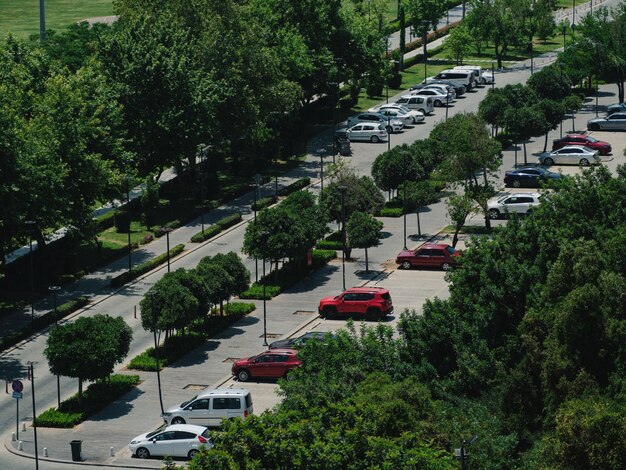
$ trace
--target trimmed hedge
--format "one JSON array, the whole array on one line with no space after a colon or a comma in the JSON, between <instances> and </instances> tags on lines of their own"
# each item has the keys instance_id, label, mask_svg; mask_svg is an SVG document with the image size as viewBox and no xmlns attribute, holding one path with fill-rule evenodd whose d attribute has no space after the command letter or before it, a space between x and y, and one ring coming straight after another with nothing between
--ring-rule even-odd
<instances>
[{"instance_id":1,"label":"trimmed hedge","mask_svg":"<svg viewBox=\"0 0 626 470\"><path fill-rule=\"evenodd\" d=\"M238 296L243 299L252 299L263 300L263 284L259 283L253 283L251 287L245 291ZM280 294L282 290L281 286L275 285L265 285L265 298L268 300Z\"/></svg>"},{"instance_id":2,"label":"trimmed hedge","mask_svg":"<svg viewBox=\"0 0 626 470\"><path fill-rule=\"evenodd\" d=\"M34 333L54 323L55 319L55 312L52 310L34 319L29 325L18 331L12 333L0 338L0 350L6 349L15 345L21 341L27 338ZM62 319L72 313L83 307L89 303L89 298L83 296L64 303L57 307L57 311L56 316L58 320Z\"/></svg>"},{"instance_id":3,"label":"trimmed hedge","mask_svg":"<svg viewBox=\"0 0 626 470\"><path fill-rule=\"evenodd\" d=\"M317 269L326 265L331 260L337 258L336 250L327 250L317 249L312 251L313 263L313 268Z\"/></svg>"},{"instance_id":4,"label":"trimmed hedge","mask_svg":"<svg viewBox=\"0 0 626 470\"><path fill-rule=\"evenodd\" d=\"M167 252L166 252L133 268L129 271L127 271L111 279L110 285L114 288L120 287L130 281L148 272L162 264L167 262L168 256ZM184 250L185 246L184 244L178 244L169 251L170 258L179 254Z\"/></svg>"},{"instance_id":5,"label":"trimmed hedge","mask_svg":"<svg viewBox=\"0 0 626 470\"><path fill-rule=\"evenodd\" d=\"M180 227L181 225L181 221L179 220L173 220L169 222L168 222L162 226L157 227L152 230L154 234L155 237L159 238L163 236L169 231L173 230Z\"/></svg>"},{"instance_id":6,"label":"trimmed hedge","mask_svg":"<svg viewBox=\"0 0 626 470\"><path fill-rule=\"evenodd\" d=\"M402 208L392 207L385 207L380 210L380 211L378 215L380 217L401 217L403 214L403 210Z\"/></svg>"},{"instance_id":7,"label":"trimmed hedge","mask_svg":"<svg viewBox=\"0 0 626 470\"><path fill-rule=\"evenodd\" d=\"M259 211L272 205L276 203L278 201L277 200L276 196L267 196L269 197L264 197L257 200L255 204L254 202L251 207L253 211L254 210Z\"/></svg>"},{"instance_id":8,"label":"trimmed hedge","mask_svg":"<svg viewBox=\"0 0 626 470\"><path fill-rule=\"evenodd\" d=\"M238 223L242 220L242 216L239 212L225 217L219 220L214 224L210 225L204 229L204 233L200 232L195 234L191 237L191 242L196 243L200 243L215 236L224 230Z\"/></svg>"},{"instance_id":9,"label":"trimmed hedge","mask_svg":"<svg viewBox=\"0 0 626 470\"><path fill-rule=\"evenodd\" d=\"M294 192L301 190L310 185L310 178L305 177L299 179L296 181L285 187L280 189L278 193L281 196L286 196Z\"/></svg>"},{"instance_id":10,"label":"trimmed hedge","mask_svg":"<svg viewBox=\"0 0 626 470\"><path fill-rule=\"evenodd\" d=\"M250 313L256 309L256 305L254 303L246 302L230 302L224 305L224 313L227 315L246 315ZM213 307L211 311L211 315L220 315L220 310L219 305Z\"/></svg>"},{"instance_id":11,"label":"trimmed hedge","mask_svg":"<svg viewBox=\"0 0 626 470\"><path fill-rule=\"evenodd\" d=\"M329 240L325 239L327 240L322 240L317 243L316 248L322 250L341 250L343 247L343 243L340 241Z\"/></svg>"},{"instance_id":12,"label":"trimmed hedge","mask_svg":"<svg viewBox=\"0 0 626 470\"><path fill-rule=\"evenodd\" d=\"M78 405L78 394L73 395L72 397L62 402L59 409L51 408L47 410L36 418L36 424L41 427L64 428L70 428L82 422L92 415L103 409L110 403L114 401L135 387L140 381L138 375L121 375L112 375L105 379L100 380L89 385L83 393L82 405Z\"/></svg>"},{"instance_id":13,"label":"trimmed hedge","mask_svg":"<svg viewBox=\"0 0 626 470\"><path fill-rule=\"evenodd\" d=\"M416 55L408 58L403 61L403 69L407 69L418 63L423 63L423 55ZM434 55L438 54L443 50L444 46L442 45L428 50L427 52L430 57Z\"/></svg>"}]
</instances>

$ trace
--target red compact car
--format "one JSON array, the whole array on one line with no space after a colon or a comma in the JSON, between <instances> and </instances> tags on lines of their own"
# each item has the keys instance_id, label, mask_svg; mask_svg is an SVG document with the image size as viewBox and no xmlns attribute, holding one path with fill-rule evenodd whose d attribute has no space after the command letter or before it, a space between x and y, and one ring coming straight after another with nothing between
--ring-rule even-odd
<instances>
[{"instance_id":1,"label":"red compact car","mask_svg":"<svg viewBox=\"0 0 626 470\"><path fill-rule=\"evenodd\" d=\"M609 155L612 151L612 146L608 142L600 141L590 136L579 134L568 134L567 136L553 141L553 146L552 150L556 150L566 146L583 146L588 147L594 150L598 150L600 155Z\"/></svg>"},{"instance_id":2,"label":"red compact car","mask_svg":"<svg viewBox=\"0 0 626 470\"><path fill-rule=\"evenodd\" d=\"M393 312L393 306L390 294L387 289L378 287L354 287L348 289L339 295L325 298L320 301L318 309L321 316L325 318L340 315L354 314L361 316L366 316L371 318L380 319Z\"/></svg>"},{"instance_id":3,"label":"red compact car","mask_svg":"<svg viewBox=\"0 0 626 470\"><path fill-rule=\"evenodd\" d=\"M293 369L301 365L301 361L297 357L297 351L292 349L272 349L256 356L235 361L232 367L232 373L238 380L243 382L247 381L251 378L279 378L284 377Z\"/></svg>"},{"instance_id":4,"label":"red compact car","mask_svg":"<svg viewBox=\"0 0 626 470\"><path fill-rule=\"evenodd\" d=\"M461 252L449 245L443 244L426 243L414 251L410 250L401 251L396 258L396 263L400 265L404 269L409 269L412 267L432 267L441 268L445 270L451 269L459 264L459 259Z\"/></svg>"}]
</instances>

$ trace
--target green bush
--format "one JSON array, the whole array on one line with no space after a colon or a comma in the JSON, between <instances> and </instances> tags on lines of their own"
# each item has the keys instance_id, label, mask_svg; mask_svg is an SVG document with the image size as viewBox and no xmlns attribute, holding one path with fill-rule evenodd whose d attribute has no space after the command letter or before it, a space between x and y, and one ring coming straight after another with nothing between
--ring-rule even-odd
<instances>
[{"instance_id":1,"label":"green bush","mask_svg":"<svg viewBox=\"0 0 626 470\"><path fill-rule=\"evenodd\" d=\"M275 196L267 196L269 197L264 197L259 199L251 206L252 210L260 211L261 210L268 207L277 202L277 200Z\"/></svg>"},{"instance_id":2,"label":"green bush","mask_svg":"<svg viewBox=\"0 0 626 470\"><path fill-rule=\"evenodd\" d=\"M163 345L159 346L159 368L161 369L174 362L178 359L197 347L205 341L205 337L201 334L194 332L184 334L176 334L167 338ZM132 359L129 365L129 369L148 371L157 371L155 348L151 347Z\"/></svg>"},{"instance_id":3,"label":"green bush","mask_svg":"<svg viewBox=\"0 0 626 470\"><path fill-rule=\"evenodd\" d=\"M83 394L82 404L79 405L77 394L62 402L59 410L52 408L47 410L36 418L36 425L42 427L65 428L70 428L80 423L92 415L103 409L110 403L114 401L135 387L139 382L139 376L135 375L112 375L107 378L93 383L87 387Z\"/></svg>"},{"instance_id":4,"label":"green bush","mask_svg":"<svg viewBox=\"0 0 626 470\"><path fill-rule=\"evenodd\" d=\"M341 250L343 247L343 243L340 241L329 240L325 239L327 240L322 240L317 243L316 248L322 250Z\"/></svg>"},{"instance_id":5,"label":"green bush","mask_svg":"<svg viewBox=\"0 0 626 470\"><path fill-rule=\"evenodd\" d=\"M217 225L210 225L205 228L204 232L200 232L195 234L191 237L191 242L196 243L200 243L212 238L221 232L221 228Z\"/></svg>"},{"instance_id":6,"label":"green bush","mask_svg":"<svg viewBox=\"0 0 626 470\"><path fill-rule=\"evenodd\" d=\"M34 319L34 321L22 329L0 338L0 351L13 346L28 337L35 332L40 330L54 323L55 319L55 311L50 311ZM89 303L88 297L80 297L64 303L57 307L56 318L59 320L78 310Z\"/></svg>"},{"instance_id":7,"label":"green bush","mask_svg":"<svg viewBox=\"0 0 626 470\"><path fill-rule=\"evenodd\" d=\"M245 315L250 313L256 309L256 305L254 303L244 302L229 302L224 306L224 310L225 314L230 315ZM212 307L212 314L217 315L220 313L219 306Z\"/></svg>"},{"instance_id":8,"label":"green bush","mask_svg":"<svg viewBox=\"0 0 626 470\"><path fill-rule=\"evenodd\" d=\"M240 213L236 213L225 217L216 222L216 226L217 225L223 230L224 230L242 221L242 216Z\"/></svg>"},{"instance_id":9,"label":"green bush","mask_svg":"<svg viewBox=\"0 0 626 470\"><path fill-rule=\"evenodd\" d=\"M380 210L379 217L401 217L403 214L403 209L401 208L389 207L385 207Z\"/></svg>"},{"instance_id":10,"label":"green bush","mask_svg":"<svg viewBox=\"0 0 626 470\"><path fill-rule=\"evenodd\" d=\"M116 214L116 210L110 210L110 211L96 218L95 219L96 225L98 231L103 231L108 229L114 226Z\"/></svg>"},{"instance_id":11,"label":"green bush","mask_svg":"<svg viewBox=\"0 0 626 470\"><path fill-rule=\"evenodd\" d=\"M119 287L136 278L148 272L166 262L168 257L167 253L164 253L152 259L143 263L138 266L133 268L129 271L127 271L111 279L111 287L115 288ZM184 250L185 244L178 244L170 250L170 258L176 256Z\"/></svg>"},{"instance_id":12,"label":"green bush","mask_svg":"<svg viewBox=\"0 0 626 470\"><path fill-rule=\"evenodd\" d=\"M305 178L301 178L287 186L279 190L279 196L286 196L292 193L302 189L310 185L310 178L306 177Z\"/></svg>"},{"instance_id":13,"label":"green bush","mask_svg":"<svg viewBox=\"0 0 626 470\"><path fill-rule=\"evenodd\" d=\"M239 297L243 299L252 299L263 300L263 285L258 283L254 283L250 288L240 294ZM280 294L281 290L281 287L276 285L265 285L265 298L269 300L270 299Z\"/></svg>"},{"instance_id":14,"label":"green bush","mask_svg":"<svg viewBox=\"0 0 626 470\"><path fill-rule=\"evenodd\" d=\"M336 250L326 250L316 249L312 251L313 264L313 268L317 269L318 268L322 267L327 264L330 260L335 259L337 256Z\"/></svg>"}]
</instances>

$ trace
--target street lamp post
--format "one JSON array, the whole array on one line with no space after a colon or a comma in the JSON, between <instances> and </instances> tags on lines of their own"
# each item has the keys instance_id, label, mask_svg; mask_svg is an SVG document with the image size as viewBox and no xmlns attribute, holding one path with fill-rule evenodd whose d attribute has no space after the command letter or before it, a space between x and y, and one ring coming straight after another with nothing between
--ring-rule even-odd
<instances>
[{"instance_id":1,"label":"street lamp post","mask_svg":"<svg viewBox=\"0 0 626 470\"><path fill-rule=\"evenodd\" d=\"M34 288L34 271L33 248L33 232L34 226L36 222L32 220L26 220L24 223L27 225L29 233L29 252L30 274L30 283L31 317L31 322L34 321L34 299L35 295Z\"/></svg>"},{"instance_id":2,"label":"street lamp post","mask_svg":"<svg viewBox=\"0 0 626 470\"><path fill-rule=\"evenodd\" d=\"M153 333L156 367L158 388L161 413L163 416L164 410L162 396L160 374L159 351L159 346L157 338L157 312L155 302L155 291L149 291L145 294L150 298L150 307L152 315L153 325Z\"/></svg>"},{"instance_id":3,"label":"street lamp post","mask_svg":"<svg viewBox=\"0 0 626 470\"><path fill-rule=\"evenodd\" d=\"M404 241L403 250L407 250L407 225L406 216L407 218L406 209L406 195L407 173L406 150L403 154L403 197L403 231Z\"/></svg>"},{"instance_id":4,"label":"street lamp post","mask_svg":"<svg viewBox=\"0 0 626 470\"><path fill-rule=\"evenodd\" d=\"M54 316L55 328L58 327L57 308L57 297L59 290L60 292L61 287L57 285L53 285L48 288L54 295ZM58 404L57 409L61 410L60 409L61 402L60 397L60 378L59 374L56 374L57 390L57 402Z\"/></svg>"},{"instance_id":5,"label":"street lamp post","mask_svg":"<svg viewBox=\"0 0 626 470\"><path fill-rule=\"evenodd\" d=\"M169 274L170 270L170 239L169 237L170 233L173 229L169 227L163 227L162 226L161 231L165 232L166 236L166 240L167 258L167 271Z\"/></svg>"},{"instance_id":6,"label":"street lamp post","mask_svg":"<svg viewBox=\"0 0 626 470\"><path fill-rule=\"evenodd\" d=\"M450 91L448 90L446 90L446 103L445 116L445 120L446 122L448 118L449 108L449 95Z\"/></svg>"},{"instance_id":7,"label":"street lamp post","mask_svg":"<svg viewBox=\"0 0 626 470\"><path fill-rule=\"evenodd\" d=\"M45 21L45 0L39 0L40 25L40 42L42 42L46 39L46 35L45 28L46 30Z\"/></svg>"},{"instance_id":8,"label":"street lamp post","mask_svg":"<svg viewBox=\"0 0 626 470\"><path fill-rule=\"evenodd\" d=\"M254 199L253 212L255 225L256 225L257 215L257 192L259 187L261 175L257 173L254 176L254 191L253 195ZM255 259L255 282L258 282L258 261L259 260Z\"/></svg>"},{"instance_id":9,"label":"street lamp post","mask_svg":"<svg viewBox=\"0 0 626 470\"><path fill-rule=\"evenodd\" d=\"M323 171L324 167L323 163L324 157L326 152L325 149L320 149L319 151L320 165L320 191L323 191L324 175Z\"/></svg>"},{"instance_id":10,"label":"street lamp post","mask_svg":"<svg viewBox=\"0 0 626 470\"><path fill-rule=\"evenodd\" d=\"M200 177L201 181L200 185L201 199L201 231L204 235L205 225L205 200L204 193L206 181L205 168L205 162L208 151L208 146L205 146L205 144L200 144L200 154L202 158L200 170Z\"/></svg>"},{"instance_id":11,"label":"street lamp post","mask_svg":"<svg viewBox=\"0 0 626 470\"><path fill-rule=\"evenodd\" d=\"M572 0L572 27L574 27L575 22L575 18L576 0Z\"/></svg>"},{"instance_id":12,"label":"street lamp post","mask_svg":"<svg viewBox=\"0 0 626 470\"><path fill-rule=\"evenodd\" d=\"M560 138L564 137L563 136L563 122L564 116L562 116L560 123ZM563 80L563 67L562 63L559 63L560 75L561 83ZM565 26L563 26L563 30L565 31Z\"/></svg>"},{"instance_id":13,"label":"street lamp post","mask_svg":"<svg viewBox=\"0 0 626 470\"><path fill-rule=\"evenodd\" d=\"M597 118L598 116L598 94L599 90L598 85L598 79L599 78L595 77L595 113Z\"/></svg>"},{"instance_id":14,"label":"street lamp post","mask_svg":"<svg viewBox=\"0 0 626 470\"><path fill-rule=\"evenodd\" d=\"M28 361L28 374L30 378L31 382L32 407L33 409L33 426L34 436L35 456L36 470L38 470L38 447L37 428L36 415L35 396L34 373L34 365L32 361Z\"/></svg>"},{"instance_id":15,"label":"street lamp post","mask_svg":"<svg viewBox=\"0 0 626 470\"><path fill-rule=\"evenodd\" d=\"M332 151L333 165L335 162L335 156L337 151L336 144L336 126L335 124L336 120L335 116L337 104L338 83L333 81L328 83L330 87L331 85L333 92L333 101L332 114L331 112L332 118L332 130L333 128L332 137Z\"/></svg>"},{"instance_id":16,"label":"street lamp post","mask_svg":"<svg viewBox=\"0 0 626 470\"><path fill-rule=\"evenodd\" d=\"M530 70L532 76L534 72L533 55L533 46L532 39L529 43L530 57Z\"/></svg>"},{"instance_id":17,"label":"street lamp post","mask_svg":"<svg viewBox=\"0 0 626 470\"><path fill-rule=\"evenodd\" d=\"M388 152L390 149L390 145L392 129L390 123L390 116L391 115L387 114L387 125L388 143Z\"/></svg>"},{"instance_id":18,"label":"street lamp post","mask_svg":"<svg viewBox=\"0 0 626 470\"><path fill-rule=\"evenodd\" d=\"M567 26L564 22L561 27L562 28L563 42L563 48L565 51L566 45L566 38Z\"/></svg>"},{"instance_id":19,"label":"street lamp post","mask_svg":"<svg viewBox=\"0 0 626 470\"><path fill-rule=\"evenodd\" d=\"M428 28L429 24L427 21L423 22L423 47L424 69L424 80L426 80L427 76L427 44Z\"/></svg>"},{"instance_id":20,"label":"street lamp post","mask_svg":"<svg viewBox=\"0 0 626 470\"><path fill-rule=\"evenodd\" d=\"M345 269L346 242L345 217L345 194L348 187L344 185L340 185L339 189L341 193L341 207L342 229L342 281L343 291L346 290Z\"/></svg>"},{"instance_id":21,"label":"street lamp post","mask_svg":"<svg viewBox=\"0 0 626 470\"><path fill-rule=\"evenodd\" d=\"M263 346L268 346L267 339L267 317L266 294L265 269L265 257L262 261L263 266L262 270L263 278L263 340L264 338ZM267 240L269 236L269 233L264 231L260 235L262 243L264 247L264 252L266 243L267 245Z\"/></svg>"},{"instance_id":22,"label":"street lamp post","mask_svg":"<svg viewBox=\"0 0 626 470\"><path fill-rule=\"evenodd\" d=\"M126 211L128 218L128 225L129 223L127 240L128 248L128 271L130 272L132 268L132 262L131 255L132 257L131 234L131 227L130 204L130 176L126 174L126 190L127 188L126 195Z\"/></svg>"},{"instance_id":23,"label":"street lamp post","mask_svg":"<svg viewBox=\"0 0 626 470\"><path fill-rule=\"evenodd\" d=\"M495 89L495 65L493 61L491 62L492 80L492 90Z\"/></svg>"}]
</instances>

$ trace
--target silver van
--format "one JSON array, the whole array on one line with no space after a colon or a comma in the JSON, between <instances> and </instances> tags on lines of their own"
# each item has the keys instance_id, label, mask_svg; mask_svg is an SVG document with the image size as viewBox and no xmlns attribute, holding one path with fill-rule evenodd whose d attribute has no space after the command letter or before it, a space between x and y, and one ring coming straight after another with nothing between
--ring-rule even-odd
<instances>
[{"instance_id":1,"label":"silver van","mask_svg":"<svg viewBox=\"0 0 626 470\"><path fill-rule=\"evenodd\" d=\"M410 109L415 110L421 111L425 115L431 114L434 110L434 101L433 97L427 96L404 95L394 103L402 105Z\"/></svg>"},{"instance_id":2,"label":"silver van","mask_svg":"<svg viewBox=\"0 0 626 470\"><path fill-rule=\"evenodd\" d=\"M205 426L220 426L223 420L239 417L244 418L253 413L253 404L250 392L243 388L220 388L199 394L177 406L169 408L163 413L162 417L166 424L170 425L179 424L191 424Z\"/></svg>"},{"instance_id":3,"label":"silver van","mask_svg":"<svg viewBox=\"0 0 626 470\"><path fill-rule=\"evenodd\" d=\"M485 85L486 81L483 75L483 71L481 66L473 65L463 65L461 66L455 66L452 70L471 70L474 74L475 80L478 85Z\"/></svg>"},{"instance_id":4,"label":"silver van","mask_svg":"<svg viewBox=\"0 0 626 470\"><path fill-rule=\"evenodd\" d=\"M444 80L456 84L463 85L467 91L468 90L474 89L477 84L475 77L474 71L465 69L461 70L448 69L442 71L434 77L429 77L422 83L429 83L440 80Z\"/></svg>"}]
</instances>

